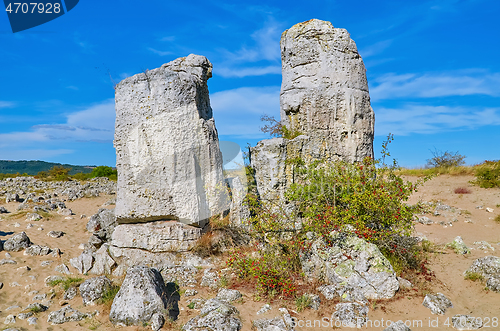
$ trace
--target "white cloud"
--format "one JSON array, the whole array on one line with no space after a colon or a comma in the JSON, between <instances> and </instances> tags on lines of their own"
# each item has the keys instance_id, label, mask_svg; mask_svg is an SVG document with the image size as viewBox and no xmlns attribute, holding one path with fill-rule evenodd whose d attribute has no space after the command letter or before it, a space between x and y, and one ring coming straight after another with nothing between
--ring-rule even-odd
<instances>
[{"instance_id":1,"label":"white cloud","mask_svg":"<svg viewBox=\"0 0 500 331\"><path fill-rule=\"evenodd\" d=\"M56 149L52 150L42 149L12 149L10 150L2 151L2 159L7 160L45 160L52 157L66 154L70 154L74 152L74 150L66 149Z\"/></svg>"},{"instance_id":2,"label":"white cloud","mask_svg":"<svg viewBox=\"0 0 500 331\"><path fill-rule=\"evenodd\" d=\"M0 101L0 108L11 108L15 106L15 103L6 101Z\"/></svg>"},{"instance_id":3,"label":"white cloud","mask_svg":"<svg viewBox=\"0 0 500 331\"><path fill-rule=\"evenodd\" d=\"M384 40L368 46L360 50L359 51L359 52L363 59L368 58L370 57L381 53L391 45L393 40L389 39L390 40Z\"/></svg>"},{"instance_id":4,"label":"white cloud","mask_svg":"<svg viewBox=\"0 0 500 331\"><path fill-rule=\"evenodd\" d=\"M40 124L32 127L32 131L26 132L18 132L4 133L0 134L0 147L4 148L14 146L28 146L35 143L65 140L74 141L80 141L110 142L113 141L115 116L114 101L115 100L111 99L89 107L83 110L67 114L65 123L57 124Z\"/></svg>"},{"instance_id":5,"label":"white cloud","mask_svg":"<svg viewBox=\"0 0 500 331\"><path fill-rule=\"evenodd\" d=\"M482 126L491 125L500 125L500 108L483 108L485 109L467 107L428 106L418 105L407 105L400 109L386 108L382 108L376 109L375 131L376 135L386 135L388 132L399 135L407 135L413 133L426 134L443 133L441 132L468 129L475 129Z\"/></svg>"},{"instance_id":6,"label":"white cloud","mask_svg":"<svg viewBox=\"0 0 500 331\"><path fill-rule=\"evenodd\" d=\"M152 52L160 56L165 56L173 54L173 52L169 51L162 51L155 49L151 47L148 47L147 49Z\"/></svg>"},{"instance_id":7,"label":"white cloud","mask_svg":"<svg viewBox=\"0 0 500 331\"><path fill-rule=\"evenodd\" d=\"M214 71L214 75L219 75L223 77L235 77L239 78L251 76L260 76L270 74L281 74L281 66L267 66L265 67L251 67L236 69L232 69L227 67L215 68Z\"/></svg>"},{"instance_id":8,"label":"white cloud","mask_svg":"<svg viewBox=\"0 0 500 331\"><path fill-rule=\"evenodd\" d=\"M484 71L470 70L466 72L435 74L424 74L420 75L416 74L388 74L375 79L374 87L370 88L370 93L373 100L391 99L408 97L415 98L426 98L450 96L459 96L481 94L496 97L500 96L500 73L485 73Z\"/></svg>"},{"instance_id":9,"label":"white cloud","mask_svg":"<svg viewBox=\"0 0 500 331\"><path fill-rule=\"evenodd\" d=\"M263 138L267 136L259 130L264 125L259 119L264 113L273 116L279 119L279 101L280 87L275 86L269 87L245 87L218 92L211 95L211 104L214 114L219 135L223 135L253 138Z\"/></svg>"}]
</instances>

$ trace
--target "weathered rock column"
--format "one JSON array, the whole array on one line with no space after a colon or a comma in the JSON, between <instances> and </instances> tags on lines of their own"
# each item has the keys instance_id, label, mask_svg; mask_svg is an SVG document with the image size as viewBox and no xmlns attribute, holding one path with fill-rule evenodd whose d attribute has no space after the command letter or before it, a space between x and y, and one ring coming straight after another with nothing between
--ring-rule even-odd
<instances>
[{"instance_id":1,"label":"weathered rock column","mask_svg":"<svg viewBox=\"0 0 500 331\"><path fill-rule=\"evenodd\" d=\"M297 131L310 136L325 159L343 159L351 162L360 161L367 156L373 157L374 113L371 107L365 68L355 43L345 29L334 28L330 22L315 19L297 24L283 33L281 38L282 80L280 103L282 124L293 131Z\"/></svg>"},{"instance_id":2,"label":"weathered rock column","mask_svg":"<svg viewBox=\"0 0 500 331\"><path fill-rule=\"evenodd\" d=\"M313 19L309 21L297 24L284 32L281 37L282 83L280 101L281 122L296 137L292 139L277 138L261 141L251 151L251 164L255 171L258 192L262 199L267 200L282 199L284 190L294 181L293 164L287 164L284 160L300 158L307 163L317 160L343 160L351 162L359 161L368 156L373 158L374 113L371 107L365 68L354 42L345 29L334 28L330 22Z\"/></svg>"},{"instance_id":3,"label":"weathered rock column","mask_svg":"<svg viewBox=\"0 0 500 331\"><path fill-rule=\"evenodd\" d=\"M222 157L219 147L217 132L210 105L207 81L212 75L212 65L205 57L191 54L187 57L177 59L158 68L125 79L116 86L116 122L114 143L117 155L118 184L116 208L117 223L132 223L171 219L188 224L201 222L230 208L222 170Z\"/></svg>"}]
</instances>

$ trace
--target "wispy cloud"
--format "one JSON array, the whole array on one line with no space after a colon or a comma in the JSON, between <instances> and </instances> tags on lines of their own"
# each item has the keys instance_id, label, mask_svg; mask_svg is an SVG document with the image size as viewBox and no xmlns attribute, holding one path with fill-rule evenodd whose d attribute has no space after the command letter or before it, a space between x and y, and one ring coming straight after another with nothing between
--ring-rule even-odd
<instances>
[{"instance_id":1,"label":"wispy cloud","mask_svg":"<svg viewBox=\"0 0 500 331\"><path fill-rule=\"evenodd\" d=\"M398 109L392 108L380 108L376 109L375 133L378 135L385 135L389 132L399 135L406 135L414 133L423 134L428 134L441 133L449 131L468 129L477 129L478 127L490 125L500 125L500 108L484 108L462 107L415 105L410 104Z\"/></svg>"},{"instance_id":2,"label":"wispy cloud","mask_svg":"<svg viewBox=\"0 0 500 331\"><path fill-rule=\"evenodd\" d=\"M148 47L147 49L152 52L160 56L167 56L173 54L173 52L169 51L161 51L151 47Z\"/></svg>"},{"instance_id":3,"label":"wispy cloud","mask_svg":"<svg viewBox=\"0 0 500 331\"><path fill-rule=\"evenodd\" d=\"M0 101L0 108L11 108L15 106L15 103L13 102L4 101Z\"/></svg>"},{"instance_id":4,"label":"wispy cloud","mask_svg":"<svg viewBox=\"0 0 500 331\"><path fill-rule=\"evenodd\" d=\"M381 53L388 48L392 44L393 40L389 39L390 40L384 40L368 46L364 47L363 49L359 50L359 52L363 59L369 58L370 57Z\"/></svg>"},{"instance_id":5,"label":"wispy cloud","mask_svg":"<svg viewBox=\"0 0 500 331\"><path fill-rule=\"evenodd\" d=\"M31 127L31 131L25 132L13 132L0 134L0 147L19 146L29 146L33 143L63 141L77 141L79 142L86 141L111 142L113 139L115 115L114 104L114 100L110 99L82 110L67 114L65 123L55 124L39 124Z\"/></svg>"},{"instance_id":6,"label":"wispy cloud","mask_svg":"<svg viewBox=\"0 0 500 331\"><path fill-rule=\"evenodd\" d=\"M264 138L265 134L260 131L260 127L264 125L260 120L261 115L266 114L279 118L279 99L280 87L275 86L269 87L246 87L218 92L211 95L211 104L213 109L218 131L220 135L233 136L243 138Z\"/></svg>"},{"instance_id":7,"label":"wispy cloud","mask_svg":"<svg viewBox=\"0 0 500 331\"><path fill-rule=\"evenodd\" d=\"M2 150L2 159L7 160L43 160L49 159L53 157L61 155L74 153L74 150L68 149L54 149L50 150L46 149L22 149L24 150L16 149L9 150Z\"/></svg>"},{"instance_id":8,"label":"wispy cloud","mask_svg":"<svg viewBox=\"0 0 500 331\"><path fill-rule=\"evenodd\" d=\"M214 75L219 75L223 77L235 77L239 78L251 76L260 76L270 74L281 74L281 66L268 66L264 67L260 67L238 68L233 68L223 67L214 69Z\"/></svg>"},{"instance_id":9,"label":"wispy cloud","mask_svg":"<svg viewBox=\"0 0 500 331\"><path fill-rule=\"evenodd\" d=\"M500 96L500 73L486 73L482 71L470 70L467 72L432 74L388 74L375 79L375 86L370 89L370 93L373 100L391 99L408 97L415 98L426 98L450 96L459 96L479 94L496 97Z\"/></svg>"},{"instance_id":10,"label":"wispy cloud","mask_svg":"<svg viewBox=\"0 0 500 331\"><path fill-rule=\"evenodd\" d=\"M167 36L160 38L160 41L167 42L171 42L175 40L177 38L174 36Z\"/></svg>"}]
</instances>

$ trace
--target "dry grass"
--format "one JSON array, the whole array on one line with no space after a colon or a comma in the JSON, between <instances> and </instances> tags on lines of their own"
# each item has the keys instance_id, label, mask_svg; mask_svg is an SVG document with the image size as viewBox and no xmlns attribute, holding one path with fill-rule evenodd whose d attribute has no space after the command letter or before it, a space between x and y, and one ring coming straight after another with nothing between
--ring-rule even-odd
<instances>
[{"instance_id":1,"label":"dry grass","mask_svg":"<svg viewBox=\"0 0 500 331\"><path fill-rule=\"evenodd\" d=\"M475 175L475 168L471 166L458 166L456 167L447 167L425 168L416 168L412 169L402 168L398 171L397 170L397 175L402 175L422 177L427 176L448 174L453 176L470 175Z\"/></svg>"}]
</instances>

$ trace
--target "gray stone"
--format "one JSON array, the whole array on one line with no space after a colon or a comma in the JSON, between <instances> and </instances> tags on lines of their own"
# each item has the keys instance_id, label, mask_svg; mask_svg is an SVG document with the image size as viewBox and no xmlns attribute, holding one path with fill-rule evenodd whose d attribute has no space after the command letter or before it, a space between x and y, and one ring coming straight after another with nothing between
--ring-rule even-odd
<instances>
[{"instance_id":1,"label":"gray stone","mask_svg":"<svg viewBox=\"0 0 500 331\"><path fill-rule=\"evenodd\" d=\"M335 309L336 309L333 315L335 319L341 322L343 326L347 326L353 328L361 328L366 322L369 309L367 305L363 303L355 302L349 302L347 303L342 303L336 304Z\"/></svg>"},{"instance_id":2,"label":"gray stone","mask_svg":"<svg viewBox=\"0 0 500 331\"><path fill-rule=\"evenodd\" d=\"M69 305L68 305L57 311L52 312L49 314L47 322L53 325L62 324L67 322L71 322L80 321L86 318L89 318L93 315L79 312L78 310L74 309Z\"/></svg>"},{"instance_id":3,"label":"gray stone","mask_svg":"<svg viewBox=\"0 0 500 331\"><path fill-rule=\"evenodd\" d=\"M71 300L75 297L76 297L78 291L76 287L71 287L66 290L63 296L63 299L66 300Z\"/></svg>"},{"instance_id":4,"label":"gray stone","mask_svg":"<svg viewBox=\"0 0 500 331\"><path fill-rule=\"evenodd\" d=\"M42 219L43 217L40 215L36 213L28 213L26 216L26 220L24 221L29 222L38 221Z\"/></svg>"},{"instance_id":5,"label":"gray stone","mask_svg":"<svg viewBox=\"0 0 500 331\"><path fill-rule=\"evenodd\" d=\"M383 330L384 331L411 331L411 329L407 326L405 324L402 320L400 320L396 322L393 322L390 326Z\"/></svg>"},{"instance_id":6,"label":"gray stone","mask_svg":"<svg viewBox=\"0 0 500 331\"><path fill-rule=\"evenodd\" d=\"M26 248L23 254L25 255L38 256L42 256L50 254L51 250L49 247L45 246L35 245L31 245L30 247Z\"/></svg>"},{"instance_id":7,"label":"gray stone","mask_svg":"<svg viewBox=\"0 0 500 331\"><path fill-rule=\"evenodd\" d=\"M47 235L53 238L58 238L64 235L64 232L62 231L51 231L47 233Z\"/></svg>"},{"instance_id":8,"label":"gray stone","mask_svg":"<svg viewBox=\"0 0 500 331\"><path fill-rule=\"evenodd\" d=\"M27 313L19 313L17 316L18 319L24 320L28 318L33 316L34 315L33 312L29 312Z\"/></svg>"},{"instance_id":9,"label":"gray stone","mask_svg":"<svg viewBox=\"0 0 500 331\"><path fill-rule=\"evenodd\" d=\"M156 313L151 317L151 327L153 331L157 331L161 329L163 326L165 322L165 318L162 314Z\"/></svg>"},{"instance_id":10,"label":"gray stone","mask_svg":"<svg viewBox=\"0 0 500 331\"><path fill-rule=\"evenodd\" d=\"M319 310L321 302L319 295L307 293L304 295L307 295L309 298L311 302L309 305L309 307L315 310Z\"/></svg>"},{"instance_id":11,"label":"gray stone","mask_svg":"<svg viewBox=\"0 0 500 331\"><path fill-rule=\"evenodd\" d=\"M457 236L452 242L446 245L448 247L452 248L455 252L456 254L460 254L464 255L466 254L470 254L470 250L465 244L460 236Z\"/></svg>"},{"instance_id":12,"label":"gray stone","mask_svg":"<svg viewBox=\"0 0 500 331\"><path fill-rule=\"evenodd\" d=\"M231 194L230 219L230 224L237 227L247 227L247 222L251 216L249 207L244 201L247 194L246 178L242 178L239 176L234 176L236 177L225 179L227 180L231 190Z\"/></svg>"},{"instance_id":13,"label":"gray stone","mask_svg":"<svg viewBox=\"0 0 500 331\"><path fill-rule=\"evenodd\" d=\"M267 319L268 318L259 319L252 321L252 326L258 331L289 331L283 319L278 317L273 318Z\"/></svg>"},{"instance_id":14,"label":"gray stone","mask_svg":"<svg viewBox=\"0 0 500 331\"><path fill-rule=\"evenodd\" d=\"M263 314L271 310L272 309L270 305L269 304L265 304L265 305L261 307L262 308L258 310L260 311L257 311L257 315Z\"/></svg>"},{"instance_id":15,"label":"gray stone","mask_svg":"<svg viewBox=\"0 0 500 331\"><path fill-rule=\"evenodd\" d=\"M24 231L20 233L16 234L8 239L4 242L4 247L3 249L7 251L19 251L30 246L31 242L29 238Z\"/></svg>"},{"instance_id":16,"label":"gray stone","mask_svg":"<svg viewBox=\"0 0 500 331\"><path fill-rule=\"evenodd\" d=\"M92 268L89 272L91 274L101 275L106 274L112 274L112 269L116 264L114 260L109 256L108 251L109 245L105 244L93 254L95 261Z\"/></svg>"},{"instance_id":17,"label":"gray stone","mask_svg":"<svg viewBox=\"0 0 500 331\"><path fill-rule=\"evenodd\" d=\"M477 273L483 276L486 281L486 286L493 291L500 292L500 258L493 256L487 256L487 257L476 259L471 266L466 270L464 274L471 273Z\"/></svg>"},{"instance_id":18,"label":"gray stone","mask_svg":"<svg viewBox=\"0 0 500 331\"><path fill-rule=\"evenodd\" d=\"M419 217L418 216L417 221L422 224L429 225L434 223L434 221L433 221L429 218L425 216L421 216L423 217Z\"/></svg>"},{"instance_id":19,"label":"gray stone","mask_svg":"<svg viewBox=\"0 0 500 331\"><path fill-rule=\"evenodd\" d=\"M219 276L217 272L212 270L213 269L209 268L204 271L200 285L209 287L212 289L216 289L220 287L219 280Z\"/></svg>"},{"instance_id":20,"label":"gray stone","mask_svg":"<svg viewBox=\"0 0 500 331\"><path fill-rule=\"evenodd\" d=\"M4 259L0 260L0 265L9 264L17 264L17 262L13 260L7 259Z\"/></svg>"},{"instance_id":21,"label":"gray stone","mask_svg":"<svg viewBox=\"0 0 500 331\"><path fill-rule=\"evenodd\" d=\"M114 230L117 224L114 209L109 209L101 208L96 214L92 215L89 221L86 226L86 229L96 237L103 242L109 241Z\"/></svg>"},{"instance_id":22,"label":"gray stone","mask_svg":"<svg viewBox=\"0 0 500 331\"><path fill-rule=\"evenodd\" d=\"M39 312L43 312L47 310L48 308L49 307L45 305L40 303L31 303L33 304L29 304L25 309L25 310Z\"/></svg>"},{"instance_id":23,"label":"gray stone","mask_svg":"<svg viewBox=\"0 0 500 331\"><path fill-rule=\"evenodd\" d=\"M7 209L5 207L1 206L0 207L0 214L4 213L8 213Z\"/></svg>"},{"instance_id":24,"label":"gray stone","mask_svg":"<svg viewBox=\"0 0 500 331\"><path fill-rule=\"evenodd\" d=\"M242 294L237 290L236 290L221 288L218 293L216 297L216 299L229 303L238 300L242 298Z\"/></svg>"},{"instance_id":25,"label":"gray stone","mask_svg":"<svg viewBox=\"0 0 500 331\"><path fill-rule=\"evenodd\" d=\"M84 305L95 305L95 302L102 297L103 294L112 287L111 281L105 276L101 276L99 277L95 277L88 279L79 286L80 293L82 297Z\"/></svg>"},{"instance_id":26,"label":"gray stone","mask_svg":"<svg viewBox=\"0 0 500 331\"><path fill-rule=\"evenodd\" d=\"M66 264L62 264L55 267L57 268L53 269L57 272L59 272L67 275L71 274L70 270L69 270L68 266L64 265Z\"/></svg>"},{"instance_id":27,"label":"gray stone","mask_svg":"<svg viewBox=\"0 0 500 331\"><path fill-rule=\"evenodd\" d=\"M188 289L184 292L184 296L194 296L199 293L198 292L198 291L194 289Z\"/></svg>"},{"instance_id":28,"label":"gray stone","mask_svg":"<svg viewBox=\"0 0 500 331\"><path fill-rule=\"evenodd\" d=\"M119 291L115 297L112 305L109 318L112 323L119 326L141 325L143 323L148 323L155 313L161 314L167 309L169 304L166 287L163 279L161 275L157 270L143 266L138 266L129 268Z\"/></svg>"},{"instance_id":29,"label":"gray stone","mask_svg":"<svg viewBox=\"0 0 500 331\"><path fill-rule=\"evenodd\" d=\"M8 315L5 319L4 324L15 324L16 320L15 316L13 315Z\"/></svg>"},{"instance_id":30,"label":"gray stone","mask_svg":"<svg viewBox=\"0 0 500 331\"><path fill-rule=\"evenodd\" d=\"M28 325L37 325L38 318L36 317L31 317L27 319Z\"/></svg>"},{"instance_id":31,"label":"gray stone","mask_svg":"<svg viewBox=\"0 0 500 331\"><path fill-rule=\"evenodd\" d=\"M52 282L59 281L63 281L64 279L63 277L56 275L52 275L54 276L48 276L45 280L46 287L47 286L52 286L50 285Z\"/></svg>"},{"instance_id":32,"label":"gray stone","mask_svg":"<svg viewBox=\"0 0 500 331\"><path fill-rule=\"evenodd\" d=\"M187 224L207 221L210 216L218 214L229 208L229 201L222 171L222 156L219 148L217 132L209 101L207 81L212 76L212 65L205 57L192 54L184 58L179 58L160 67L125 79L115 87L116 115L115 138L114 143L117 155L118 187L115 213L119 223L145 222L154 220L175 219Z\"/></svg>"},{"instance_id":33,"label":"gray stone","mask_svg":"<svg viewBox=\"0 0 500 331\"><path fill-rule=\"evenodd\" d=\"M483 325L482 319L480 318L473 317L469 315L463 315L457 314L452 317L452 319L453 327L458 330L476 330L482 327Z\"/></svg>"},{"instance_id":34,"label":"gray stone","mask_svg":"<svg viewBox=\"0 0 500 331\"><path fill-rule=\"evenodd\" d=\"M116 227L112 235L111 245L123 248L137 248L153 252L177 252L188 251L195 245L197 240L201 237L201 229L175 221L158 221L139 224L121 224Z\"/></svg>"},{"instance_id":35,"label":"gray stone","mask_svg":"<svg viewBox=\"0 0 500 331\"><path fill-rule=\"evenodd\" d=\"M434 294L436 295L428 294L426 295L423 302L423 305L428 308L431 309L432 314L439 314L444 315L444 314L448 308L452 308L453 306L452 302L445 296L441 293Z\"/></svg>"},{"instance_id":36,"label":"gray stone","mask_svg":"<svg viewBox=\"0 0 500 331\"><path fill-rule=\"evenodd\" d=\"M87 250L85 250L81 255L75 258L70 259L70 264L80 272L80 273L85 274L89 272L89 271L92 267L94 259L92 252L93 251Z\"/></svg>"},{"instance_id":37,"label":"gray stone","mask_svg":"<svg viewBox=\"0 0 500 331\"><path fill-rule=\"evenodd\" d=\"M395 273L389 261L385 258L376 245L369 243L358 237L332 231L328 239L332 244L327 244L324 237L320 237L312 241L311 248L300 253L300 259L302 266L302 270L309 279L324 279L327 284L334 286L328 289L329 293L336 292L342 298L349 302L351 296L353 300L374 299L391 298L400 287Z\"/></svg>"},{"instance_id":38,"label":"gray stone","mask_svg":"<svg viewBox=\"0 0 500 331\"><path fill-rule=\"evenodd\" d=\"M71 209L65 208L63 209L61 209L57 211L57 213L63 216L69 216L73 215L73 213Z\"/></svg>"},{"instance_id":39,"label":"gray stone","mask_svg":"<svg viewBox=\"0 0 500 331\"><path fill-rule=\"evenodd\" d=\"M211 299L206 301L201 310L199 315L191 319L183 326L182 330L187 331L209 330L214 331L237 331L242 329L242 323L238 317L239 311L233 306L217 299Z\"/></svg>"},{"instance_id":40,"label":"gray stone","mask_svg":"<svg viewBox=\"0 0 500 331\"><path fill-rule=\"evenodd\" d=\"M399 287L403 289L409 289L413 288L413 284L409 281L403 278L397 277L398 283L399 283Z\"/></svg>"},{"instance_id":41,"label":"gray stone","mask_svg":"<svg viewBox=\"0 0 500 331\"><path fill-rule=\"evenodd\" d=\"M37 294L39 295L35 295L32 299L34 301L41 301L46 299L47 298L47 294Z\"/></svg>"}]
</instances>

